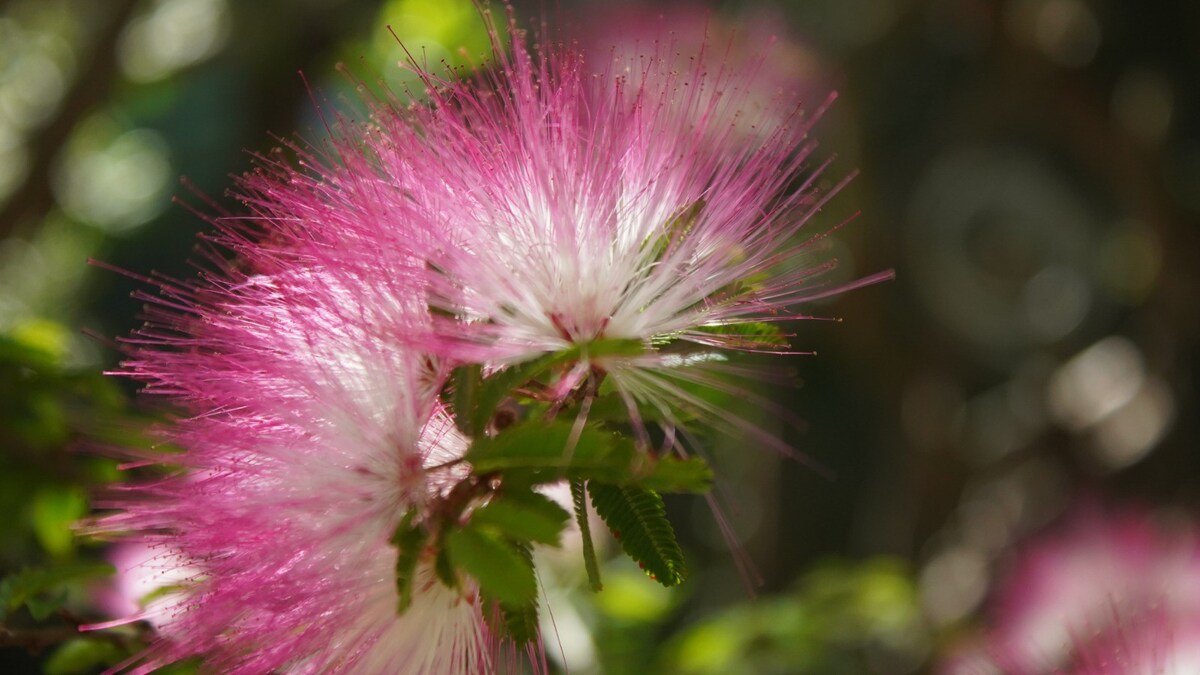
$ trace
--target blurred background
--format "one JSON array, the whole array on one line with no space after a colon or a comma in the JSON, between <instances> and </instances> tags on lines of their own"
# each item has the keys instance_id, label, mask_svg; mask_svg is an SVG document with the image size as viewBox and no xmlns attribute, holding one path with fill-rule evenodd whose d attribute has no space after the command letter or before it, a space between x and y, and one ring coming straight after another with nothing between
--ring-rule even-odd
<instances>
[{"instance_id":1,"label":"blurred background","mask_svg":"<svg viewBox=\"0 0 1200 675\"><path fill-rule=\"evenodd\" d=\"M1200 340L1197 263L1200 252L1200 4L1119 0L810 0L639 5L561 1L517 4L519 16L548 19L593 54L646 52L664 25L686 51L708 40L734 61L753 59L771 36L762 96L841 94L816 130L821 156L836 156L827 180L862 171L811 227L824 230L860 213L829 240L843 280L894 267L898 278L806 309L842 321L797 323L795 345L819 354L789 360L802 386L768 391L803 422L783 425L763 411L746 410L812 460L804 465L730 439L712 439L710 450L723 479L717 495L727 529L701 498L669 500L693 573L684 587L668 593L623 562L612 561L602 595L582 590L578 558L545 561L554 627L546 632L550 660L574 673L1000 673L1082 669L1087 650L1070 633L1108 630L1087 610L1061 616L1023 635L1039 600L1014 592L1031 568L1054 568L1058 550L1082 571L1122 570L1094 582L1095 596L1138 617L1161 596L1200 594L1183 570L1200 563L1193 521L1200 503L1196 386ZM469 0L0 0L0 578L0 673L90 673L117 662L143 645L151 629L135 625L79 638L75 626L131 612L156 583L126 578L133 552L72 536L71 524L88 513L91 496L122 474L96 447L148 444L140 430L162 413L136 401L131 383L101 376L120 359L112 340L136 328L145 285L87 262L90 257L129 271L185 277L203 220L171 201L194 190L235 209L224 190L280 137L322 138L317 109L353 105L354 84L335 64L368 83L403 89L402 50L387 28L430 61L478 65L488 39ZM1200 618L1199 601L1165 609L1164 622ZM1014 653L1037 638L1051 641L1026 662ZM1125 579L1138 574L1159 590L1125 589ZM1137 568L1116 565L1130 557L1167 561Z\"/></svg>"}]
</instances>

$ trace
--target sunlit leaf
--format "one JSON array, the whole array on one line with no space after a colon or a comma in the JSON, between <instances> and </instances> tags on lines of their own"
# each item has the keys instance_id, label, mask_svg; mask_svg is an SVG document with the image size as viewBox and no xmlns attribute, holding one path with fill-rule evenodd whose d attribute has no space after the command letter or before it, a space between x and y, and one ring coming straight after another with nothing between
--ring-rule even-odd
<instances>
[{"instance_id":1,"label":"sunlit leaf","mask_svg":"<svg viewBox=\"0 0 1200 675\"><path fill-rule=\"evenodd\" d=\"M624 551L654 579L665 586L673 586L681 583L686 576L683 555L667 517L661 497L655 491L590 482L588 488L595 508L621 544Z\"/></svg>"},{"instance_id":2,"label":"sunlit leaf","mask_svg":"<svg viewBox=\"0 0 1200 675\"><path fill-rule=\"evenodd\" d=\"M722 345L737 349L788 348L790 344L786 336L775 323L764 322L739 322L719 325L707 325L697 326L695 330L704 333L721 336L720 341Z\"/></svg>"}]
</instances>

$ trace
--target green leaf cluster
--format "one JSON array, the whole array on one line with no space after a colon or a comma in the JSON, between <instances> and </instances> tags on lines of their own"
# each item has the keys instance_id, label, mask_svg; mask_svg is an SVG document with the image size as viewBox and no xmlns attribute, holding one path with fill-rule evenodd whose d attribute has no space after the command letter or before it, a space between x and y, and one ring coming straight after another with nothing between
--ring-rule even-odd
<instances>
[{"instance_id":1,"label":"green leaf cluster","mask_svg":"<svg viewBox=\"0 0 1200 675\"><path fill-rule=\"evenodd\" d=\"M413 587L430 568L444 586L469 594L477 587L485 616L497 633L521 644L536 638L538 585L532 554L533 546L557 546L573 515L538 491L540 485L569 481L575 521L582 535L584 561L591 587L600 591L602 584L588 517L589 504L621 542L622 549L651 577L666 587L680 584L687 574L682 552L664 509L660 492L706 492L712 481L712 471L702 459L652 454L632 439L628 426L634 414L640 423L655 419L655 411L631 411L619 392L604 389L604 357L634 357L645 353L648 345L636 340L600 340L487 373L478 364L459 367L452 375L445 395L460 431L473 440L459 462L471 468L464 477L460 472L453 487L431 503L403 515L394 533L398 611L405 612L413 603ZM563 377L577 377L584 372L568 393L560 392Z\"/></svg>"}]
</instances>

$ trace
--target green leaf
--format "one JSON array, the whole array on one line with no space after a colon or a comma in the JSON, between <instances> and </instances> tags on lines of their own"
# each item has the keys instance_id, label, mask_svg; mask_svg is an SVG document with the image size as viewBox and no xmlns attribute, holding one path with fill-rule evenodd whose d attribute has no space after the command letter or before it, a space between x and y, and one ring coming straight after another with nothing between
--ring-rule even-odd
<instances>
[{"instance_id":1,"label":"green leaf","mask_svg":"<svg viewBox=\"0 0 1200 675\"><path fill-rule=\"evenodd\" d=\"M504 620L502 634L507 635L518 646L529 644L538 637L538 598L534 597L531 601L518 605L514 605L501 602L494 602L494 609L487 614L498 614L499 619ZM533 551L527 544L516 544L514 547L531 569L533 569ZM482 597L489 602L495 601L489 593L483 592Z\"/></svg>"},{"instance_id":2,"label":"green leaf","mask_svg":"<svg viewBox=\"0 0 1200 675\"><path fill-rule=\"evenodd\" d=\"M576 520L580 532L582 543L582 550L590 586L595 593L604 589L601 581L598 563L590 530L590 525L587 510L587 491L585 483L580 480L571 480L570 485Z\"/></svg>"},{"instance_id":3,"label":"green leaf","mask_svg":"<svg viewBox=\"0 0 1200 675\"><path fill-rule=\"evenodd\" d=\"M454 389L453 408L455 412L455 419L458 429L467 436L473 436L477 433L474 424L474 415L479 406L478 401L479 391L482 384L481 365L475 364L460 367L454 371Z\"/></svg>"},{"instance_id":4,"label":"green leaf","mask_svg":"<svg viewBox=\"0 0 1200 675\"><path fill-rule=\"evenodd\" d=\"M395 575L398 598L398 612L403 613L411 606L413 594L412 590L415 579L416 569L429 534L416 522L417 509L411 509L405 514L390 540L397 548L397 558L395 566Z\"/></svg>"},{"instance_id":5,"label":"green leaf","mask_svg":"<svg viewBox=\"0 0 1200 675\"><path fill-rule=\"evenodd\" d=\"M772 322L739 322L716 325L704 325L695 327L696 331L722 336L722 344L728 347L740 349L751 349L771 347L778 348L787 348L791 346L784 333Z\"/></svg>"},{"instance_id":6,"label":"green leaf","mask_svg":"<svg viewBox=\"0 0 1200 675\"><path fill-rule=\"evenodd\" d=\"M558 352L544 355L530 361L510 366L492 375L480 383L472 408L468 412L470 428L475 431L474 436L484 430L497 408L506 398L510 397L515 389L524 385L545 373L553 366L565 360L567 352ZM455 409L458 415L462 415L463 411Z\"/></svg>"},{"instance_id":7,"label":"green leaf","mask_svg":"<svg viewBox=\"0 0 1200 675\"><path fill-rule=\"evenodd\" d=\"M661 260L668 250L684 240L692 230L699 215L706 205L705 199L698 199L688 205L683 207L666 221L660 234L647 239L642 246L642 251L648 251L651 258L656 261Z\"/></svg>"},{"instance_id":8,"label":"green leaf","mask_svg":"<svg viewBox=\"0 0 1200 675\"><path fill-rule=\"evenodd\" d=\"M508 429L494 437L477 439L465 456L478 474L501 472L519 482L538 483L554 482L563 478L597 480L610 484L636 486L667 492L704 492L709 489L712 475L706 464L698 458L684 460L670 456L658 459L638 451L629 438L590 426L584 426L573 448L567 448L573 433L573 423L563 420L547 422L535 419Z\"/></svg>"},{"instance_id":9,"label":"green leaf","mask_svg":"<svg viewBox=\"0 0 1200 675\"><path fill-rule=\"evenodd\" d=\"M25 606L43 618L60 606L66 595L67 588L69 584L95 577L109 575L114 572L112 566L105 563L89 562L72 562L51 567L37 568L27 568L0 581L0 619L4 619L8 613Z\"/></svg>"},{"instance_id":10,"label":"green leaf","mask_svg":"<svg viewBox=\"0 0 1200 675\"><path fill-rule=\"evenodd\" d=\"M632 558L654 579L665 586L673 586L682 582L686 575L683 557L672 527L667 519L661 497L655 491L589 482L588 487L594 507L610 528L626 553Z\"/></svg>"},{"instance_id":11,"label":"green leaf","mask_svg":"<svg viewBox=\"0 0 1200 675\"><path fill-rule=\"evenodd\" d=\"M497 605L502 616L507 634L517 646L522 646L535 640L538 635L538 609L536 603L528 603L519 607L511 607L501 604Z\"/></svg>"},{"instance_id":12,"label":"green leaf","mask_svg":"<svg viewBox=\"0 0 1200 675\"><path fill-rule=\"evenodd\" d=\"M582 359L594 359L615 356L640 356L646 352L644 341L637 339L602 339L578 345L564 353L571 361Z\"/></svg>"},{"instance_id":13,"label":"green leaf","mask_svg":"<svg viewBox=\"0 0 1200 675\"><path fill-rule=\"evenodd\" d=\"M437 577L447 588L454 589L458 588L460 582L456 571L450 559L449 552L442 546L437 552L434 564L434 570Z\"/></svg>"},{"instance_id":14,"label":"green leaf","mask_svg":"<svg viewBox=\"0 0 1200 675\"><path fill-rule=\"evenodd\" d=\"M69 640L56 649L43 666L44 675L77 675L94 672L99 668L113 665L126 656L114 643L93 638L81 637Z\"/></svg>"},{"instance_id":15,"label":"green leaf","mask_svg":"<svg viewBox=\"0 0 1200 675\"><path fill-rule=\"evenodd\" d=\"M561 533L570 517L568 513L552 500L545 496L527 489L504 493L492 499L488 504L475 510L471 516L471 523L489 526L516 540L540 543L558 546Z\"/></svg>"},{"instance_id":16,"label":"green leaf","mask_svg":"<svg viewBox=\"0 0 1200 675\"><path fill-rule=\"evenodd\" d=\"M642 488L659 492L679 492L702 493L710 490L714 475L707 463L699 457L684 459L668 456L656 460L650 459L640 472L633 475L628 483Z\"/></svg>"},{"instance_id":17,"label":"green leaf","mask_svg":"<svg viewBox=\"0 0 1200 675\"><path fill-rule=\"evenodd\" d=\"M584 428L573 448L567 448L573 432L573 423L561 420L546 422L539 420L532 420L510 428L494 437L477 439L464 456L479 474L501 471L506 473L523 472L525 478L533 482L553 482L569 475L584 477L602 476L613 482L619 482L630 474L635 451L631 443L618 444L616 435L590 427Z\"/></svg>"},{"instance_id":18,"label":"green leaf","mask_svg":"<svg viewBox=\"0 0 1200 675\"><path fill-rule=\"evenodd\" d=\"M537 584L532 562L524 556L518 547L503 538L499 533L469 523L462 528L452 531L445 537L445 545L453 562L467 572L478 582L483 593L509 607L518 607L537 600Z\"/></svg>"},{"instance_id":19,"label":"green leaf","mask_svg":"<svg viewBox=\"0 0 1200 675\"><path fill-rule=\"evenodd\" d=\"M629 407L621 393L614 391L610 391L601 394L594 399L591 407L588 412L589 419L596 420L605 420L621 422L632 422ZM666 419L666 413L655 406L637 406L637 418L641 423L660 422ZM670 411L674 413L680 413L675 416L676 420L684 419L684 414L680 411ZM606 380L606 384L612 380Z\"/></svg>"},{"instance_id":20,"label":"green leaf","mask_svg":"<svg viewBox=\"0 0 1200 675\"><path fill-rule=\"evenodd\" d=\"M78 487L54 485L41 489L34 497L30 506L30 512L34 532L45 550L53 557L58 558L68 557L74 550L74 535L71 526L87 512L87 501L83 489Z\"/></svg>"},{"instance_id":21,"label":"green leaf","mask_svg":"<svg viewBox=\"0 0 1200 675\"><path fill-rule=\"evenodd\" d=\"M456 400L455 413L460 416L466 414L468 418L467 426L477 435L486 428L497 407L513 394L514 390L545 375L556 365L611 356L634 356L644 353L645 348L641 340L617 339L606 339L573 346L562 351L546 354L529 361L511 365L483 380L479 384L474 396L462 403L463 409Z\"/></svg>"},{"instance_id":22,"label":"green leaf","mask_svg":"<svg viewBox=\"0 0 1200 675\"><path fill-rule=\"evenodd\" d=\"M183 661L179 661L162 666L154 671L154 675L195 675L200 672L204 660L198 658L194 658Z\"/></svg>"}]
</instances>

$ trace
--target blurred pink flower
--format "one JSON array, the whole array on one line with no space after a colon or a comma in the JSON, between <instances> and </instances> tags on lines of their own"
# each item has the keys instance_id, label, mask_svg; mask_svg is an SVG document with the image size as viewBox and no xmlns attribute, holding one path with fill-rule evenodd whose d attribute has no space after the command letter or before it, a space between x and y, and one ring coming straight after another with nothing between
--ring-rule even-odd
<instances>
[{"instance_id":1,"label":"blurred pink flower","mask_svg":"<svg viewBox=\"0 0 1200 675\"><path fill-rule=\"evenodd\" d=\"M1195 669L1171 669L1174 663L1194 663L1200 619L1200 533L1193 524L1171 523L1171 528L1146 513L1133 510L1109 512L1092 505L1079 509L1061 525L1046 533L1018 552L995 591L991 627L981 645L956 659L944 672L962 675L977 673L1192 673ZM1147 669L1150 663L1161 664L1159 669Z\"/></svg>"},{"instance_id":2,"label":"blurred pink flower","mask_svg":"<svg viewBox=\"0 0 1200 675\"><path fill-rule=\"evenodd\" d=\"M1108 629L1076 638L1073 666L1068 672L1074 675L1191 675L1200 672L1200 616L1194 614L1184 616L1174 615L1165 609L1149 610L1141 615L1127 617L1113 616L1114 623Z\"/></svg>"},{"instance_id":3,"label":"blurred pink flower","mask_svg":"<svg viewBox=\"0 0 1200 675\"><path fill-rule=\"evenodd\" d=\"M788 32L787 17L776 9L760 4L716 11L709 3L686 0L652 3L623 0L603 3L587 3L577 8L571 31L583 50L598 64L610 58L621 67L656 48L675 68L691 70L691 62L698 54L707 53L722 67L755 72L740 103L741 108L761 110L774 108L776 113L787 113L786 107L778 105L781 99L792 100L813 95L822 100L828 90L817 52Z\"/></svg>"}]
</instances>

